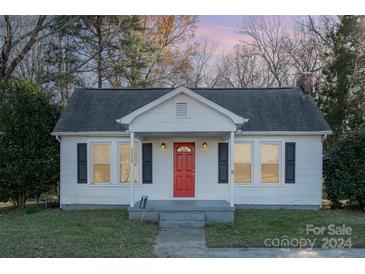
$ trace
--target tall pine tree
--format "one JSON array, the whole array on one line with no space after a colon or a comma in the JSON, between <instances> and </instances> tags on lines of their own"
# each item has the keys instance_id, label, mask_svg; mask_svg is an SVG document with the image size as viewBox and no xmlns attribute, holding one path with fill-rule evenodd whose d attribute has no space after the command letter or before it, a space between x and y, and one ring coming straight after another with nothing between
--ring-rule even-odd
<instances>
[{"instance_id":1,"label":"tall pine tree","mask_svg":"<svg viewBox=\"0 0 365 274\"><path fill-rule=\"evenodd\" d=\"M365 85L364 77L365 61L365 16L341 16L338 25L328 34L329 50L324 54L325 65L323 72L325 80L323 85L320 88L321 95L319 99L319 104L323 111L334 133L328 140L329 145L333 144L336 140L340 139L347 132L354 131L364 125L365 111L364 99Z\"/></svg>"}]
</instances>

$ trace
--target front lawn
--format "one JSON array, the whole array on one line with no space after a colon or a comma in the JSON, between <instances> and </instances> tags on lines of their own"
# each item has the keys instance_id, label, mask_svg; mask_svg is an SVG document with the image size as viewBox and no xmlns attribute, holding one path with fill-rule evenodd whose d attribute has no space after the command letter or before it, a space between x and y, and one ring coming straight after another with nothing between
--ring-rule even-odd
<instances>
[{"instance_id":1,"label":"front lawn","mask_svg":"<svg viewBox=\"0 0 365 274\"><path fill-rule=\"evenodd\" d=\"M28 215L18 212L13 212L5 214L0 214L0 257L152 257L152 247L158 228L157 224L136 222L138 221L128 221L128 214L126 210L106 210L84 211L61 211L57 209L49 209Z\"/></svg>"},{"instance_id":2,"label":"front lawn","mask_svg":"<svg viewBox=\"0 0 365 274\"><path fill-rule=\"evenodd\" d=\"M298 238L303 238L312 240L316 239L315 246L320 248L325 241L324 238L330 238L334 237L338 240L334 244L342 242L339 238L347 239L351 237L353 247L365 247L365 213L360 211L339 210L335 211L331 210L317 211L281 210L245 210L236 210L234 224L216 225L207 227L207 241L209 247L265 247L265 239L283 238L286 235L289 239ZM326 229L325 235L306 235L306 224L312 224L316 226L323 226L327 227L331 224L338 226L344 225L352 228L352 236L334 236L328 235L328 229ZM272 241L268 239L268 243L272 243Z\"/></svg>"}]
</instances>

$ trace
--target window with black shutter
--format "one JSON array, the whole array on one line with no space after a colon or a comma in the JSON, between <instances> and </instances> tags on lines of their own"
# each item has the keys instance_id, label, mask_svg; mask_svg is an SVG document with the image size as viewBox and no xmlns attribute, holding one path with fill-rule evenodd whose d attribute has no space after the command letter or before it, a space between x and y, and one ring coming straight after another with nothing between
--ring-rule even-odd
<instances>
[{"instance_id":1,"label":"window with black shutter","mask_svg":"<svg viewBox=\"0 0 365 274\"><path fill-rule=\"evenodd\" d=\"M142 180L143 184L152 184L152 143L143 143L142 146Z\"/></svg>"},{"instance_id":2,"label":"window with black shutter","mask_svg":"<svg viewBox=\"0 0 365 274\"><path fill-rule=\"evenodd\" d=\"M228 183L228 157L229 159L228 150L228 143L218 143L218 183Z\"/></svg>"},{"instance_id":3,"label":"window with black shutter","mask_svg":"<svg viewBox=\"0 0 365 274\"><path fill-rule=\"evenodd\" d=\"M285 143L285 183L290 184L294 184L295 182L295 153L296 147L294 142L287 142L289 143Z\"/></svg>"},{"instance_id":4,"label":"window with black shutter","mask_svg":"<svg viewBox=\"0 0 365 274\"><path fill-rule=\"evenodd\" d=\"M87 143L78 143L77 146L77 183L82 184L88 183L87 182Z\"/></svg>"}]
</instances>

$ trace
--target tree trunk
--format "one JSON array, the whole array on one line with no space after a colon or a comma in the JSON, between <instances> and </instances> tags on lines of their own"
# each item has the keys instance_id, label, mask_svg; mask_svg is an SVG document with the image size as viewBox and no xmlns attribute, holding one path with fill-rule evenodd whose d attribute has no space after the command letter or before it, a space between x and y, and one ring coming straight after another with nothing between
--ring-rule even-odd
<instances>
[{"instance_id":1,"label":"tree trunk","mask_svg":"<svg viewBox=\"0 0 365 274\"><path fill-rule=\"evenodd\" d=\"M16 200L16 207L19 209L24 209L26 200L26 193L23 191L19 191L21 192L16 193L15 202Z\"/></svg>"},{"instance_id":2,"label":"tree trunk","mask_svg":"<svg viewBox=\"0 0 365 274\"><path fill-rule=\"evenodd\" d=\"M102 52L103 48L102 43L102 18L101 16L97 16L96 25L96 29L98 42L97 57L96 56L97 61L97 65L98 83L98 88L102 88Z\"/></svg>"}]
</instances>

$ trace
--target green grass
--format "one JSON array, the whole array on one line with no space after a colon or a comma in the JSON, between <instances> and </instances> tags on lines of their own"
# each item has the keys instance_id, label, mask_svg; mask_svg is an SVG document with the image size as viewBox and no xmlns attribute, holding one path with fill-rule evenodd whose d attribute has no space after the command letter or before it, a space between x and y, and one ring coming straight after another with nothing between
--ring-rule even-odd
<instances>
[{"instance_id":1,"label":"green grass","mask_svg":"<svg viewBox=\"0 0 365 274\"><path fill-rule=\"evenodd\" d=\"M27 215L16 211L0 215L0 257L153 257L151 248L158 230L157 225L152 223L143 223L136 221L128 221L128 214L126 210L105 210L83 211L61 211L57 209L49 209Z\"/></svg>"},{"instance_id":2,"label":"green grass","mask_svg":"<svg viewBox=\"0 0 365 274\"><path fill-rule=\"evenodd\" d=\"M316 247L321 247L323 237L347 238L350 236L332 236L325 234L324 236L306 235L306 224L312 224L316 226L326 226L333 224L340 226L343 224L352 228L352 233L351 238L353 247L365 247L365 213L360 211L340 210L308 211L286 210L236 210L234 224L215 225L207 227L207 241L209 247L265 247L265 239L281 238L286 235L289 239L296 238L309 238L312 240L316 238Z\"/></svg>"}]
</instances>

